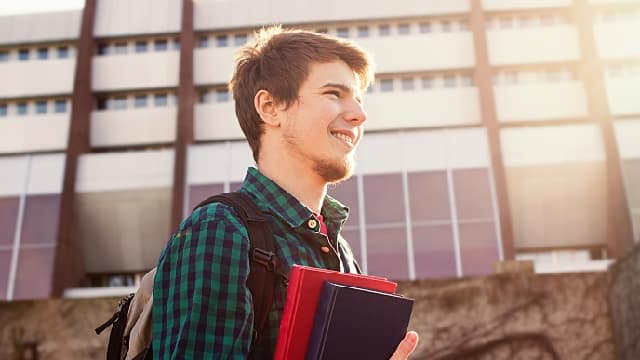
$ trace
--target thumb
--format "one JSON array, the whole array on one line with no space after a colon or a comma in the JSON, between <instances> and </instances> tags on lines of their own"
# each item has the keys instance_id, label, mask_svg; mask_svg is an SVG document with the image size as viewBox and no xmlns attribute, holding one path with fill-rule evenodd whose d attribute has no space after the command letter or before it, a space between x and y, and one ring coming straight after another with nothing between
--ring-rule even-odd
<instances>
[{"instance_id":1,"label":"thumb","mask_svg":"<svg viewBox=\"0 0 640 360\"><path fill-rule=\"evenodd\" d=\"M418 334L414 331L408 331L404 339L400 343L393 354L390 360L403 360L407 359L410 354L414 351L417 345L419 338Z\"/></svg>"}]
</instances>

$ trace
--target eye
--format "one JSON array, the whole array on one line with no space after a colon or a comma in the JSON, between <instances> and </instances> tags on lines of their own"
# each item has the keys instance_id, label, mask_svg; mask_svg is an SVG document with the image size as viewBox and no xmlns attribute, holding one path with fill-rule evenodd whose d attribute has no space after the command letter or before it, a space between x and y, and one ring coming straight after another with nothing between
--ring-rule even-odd
<instances>
[{"instance_id":1,"label":"eye","mask_svg":"<svg viewBox=\"0 0 640 360\"><path fill-rule=\"evenodd\" d=\"M336 97L336 98L340 98L340 92L336 90L328 90L330 91L326 91L325 94L332 95Z\"/></svg>"}]
</instances>

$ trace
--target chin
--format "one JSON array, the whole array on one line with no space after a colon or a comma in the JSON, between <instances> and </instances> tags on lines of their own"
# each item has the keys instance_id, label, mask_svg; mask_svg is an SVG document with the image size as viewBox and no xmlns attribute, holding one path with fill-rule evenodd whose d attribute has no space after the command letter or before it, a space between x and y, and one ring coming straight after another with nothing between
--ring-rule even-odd
<instances>
[{"instance_id":1,"label":"chin","mask_svg":"<svg viewBox=\"0 0 640 360\"><path fill-rule=\"evenodd\" d=\"M350 157L339 161L329 161L325 160L316 162L315 170L317 174L321 176L327 183L333 184L338 183L347 179L353 174L354 166L354 161L352 157Z\"/></svg>"}]
</instances>

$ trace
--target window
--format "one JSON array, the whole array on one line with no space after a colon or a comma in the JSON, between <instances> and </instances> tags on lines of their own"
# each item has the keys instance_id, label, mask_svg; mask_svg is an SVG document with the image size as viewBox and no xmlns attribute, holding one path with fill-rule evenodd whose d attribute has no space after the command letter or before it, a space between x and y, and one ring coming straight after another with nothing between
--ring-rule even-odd
<instances>
[{"instance_id":1,"label":"window","mask_svg":"<svg viewBox=\"0 0 640 360\"><path fill-rule=\"evenodd\" d=\"M157 51L161 52L162 51L166 51L168 47L167 40L165 39L158 39L154 40L154 50Z\"/></svg>"},{"instance_id":2,"label":"window","mask_svg":"<svg viewBox=\"0 0 640 360\"><path fill-rule=\"evenodd\" d=\"M500 28L504 29L508 29L513 28L513 19L511 18L500 18L499 22L500 26Z\"/></svg>"},{"instance_id":3,"label":"window","mask_svg":"<svg viewBox=\"0 0 640 360\"><path fill-rule=\"evenodd\" d=\"M379 25L378 29L379 31L379 35L382 36L389 36L390 34L390 26L386 24L382 24L384 25Z\"/></svg>"},{"instance_id":4,"label":"window","mask_svg":"<svg viewBox=\"0 0 640 360\"><path fill-rule=\"evenodd\" d=\"M98 98L96 102L96 109L99 110L106 110L108 101L107 98Z\"/></svg>"},{"instance_id":5,"label":"window","mask_svg":"<svg viewBox=\"0 0 640 360\"><path fill-rule=\"evenodd\" d=\"M391 79L384 79L380 81L380 88L382 92L388 92L393 91L394 86L393 85L393 80Z\"/></svg>"},{"instance_id":6,"label":"window","mask_svg":"<svg viewBox=\"0 0 640 360\"><path fill-rule=\"evenodd\" d=\"M469 27L468 26L468 22L464 20L460 20L458 23L458 27L460 31L467 31Z\"/></svg>"},{"instance_id":7,"label":"window","mask_svg":"<svg viewBox=\"0 0 640 360\"><path fill-rule=\"evenodd\" d=\"M8 112L8 108L7 104L0 104L0 116L4 117L7 116Z\"/></svg>"},{"instance_id":8,"label":"window","mask_svg":"<svg viewBox=\"0 0 640 360\"><path fill-rule=\"evenodd\" d=\"M201 36L198 40L198 47L201 48L206 48L209 46L208 41L209 40L207 36Z\"/></svg>"},{"instance_id":9,"label":"window","mask_svg":"<svg viewBox=\"0 0 640 360\"><path fill-rule=\"evenodd\" d=\"M440 23L441 29L441 31L447 33L452 31L452 25L451 21L443 21Z\"/></svg>"},{"instance_id":10,"label":"window","mask_svg":"<svg viewBox=\"0 0 640 360\"><path fill-rule=\"evenodd\" d=\"M175 50L179 50L180 48L180 39L178 37L174 37L176 38L173 38L173 49Z\"/></svg>"},{"instance_id":11,"label":"window","mask_svg":"<svg viewBox=\"0 0 640 360\"><path fill-rule=\"evenodd\" d=\"M571 80L571 76L569 71L565 70L556 70L552 71L548 71L544 74L546 75L546 80L549 82L556 82L567 81Z\"/></svg>"},{"instance_id":12,"label":"window","mask_svg":"<svg viewBox=\"0 0 640 360\"><path fill-rule=\"evenodd\" d=\"M550 14L545 14L547 15L542 15L540 19L540 24L543 26L552 26L555 24L555 20L554 16Z\"/></svg>"},{"instance_id":13,"label":"window","mask_svg":"<svg viewBox=\"0 0 640 360\"><path fill-rule=\"evenodd\" d=\"M26 115L28 111L27 104L26 102L19 102L16 104L17 108L17 114L20 115Z\"/></svg>"},{"instance_id":14,"label":"window","mask_svg":"<svg viewBox=\"0 0 640 360\"><path fill-rule=\"evenodd\" d=\"M134 107L137 108L146 107L147 105L147 95L145 94L143 95L136 95L134 98Z\"/></svg>"},{"instance_id":15,"label":"window","mask_svg":"<svg viewBox=\"0 0 640 360\"><path fill-rule=\"evenodd\" d=\"M167 106L168 102L168 97L166 93L161 93L159 94L155 94L154 97L154 106L161 107Z\"/></svg>"},{"instance_id":16,"label":"window","mask_svg":"<svg viewBox=\"0 0 640 360\"><path fill-rule=\"evenodd\" d=\"M410 29L409 24L399 24L398 27L398 33L402 35L405 35L410 33Z\"/></svg>"},{"instance_id":17,"label":"window","mask_svg":"<svg viewBox=\"0 0 640 360\"><path fill-rule=\"evenodd\" d=\"M473 77L470 75L466 74L461 76L461 82L462 86L466 87L470 87L473 86Z\"/></svg>"},{"instance_id":18,"label":"window","mask_svg":"<svg viewBox=\"0 0 640 360\"><path fill-rule=\"evenodd\" d=\"M211 97L210 92L205 90L206 91L201 91L199 95L199 103L208 103L211 101Z\"/></svg>"},{"instance_id":19,"label":"window","mask_svg":"<svg viewBox=\"0 0 640 360\"><path fill-rule=\"evenodd\" d=\"M219 47L227 47L228 45L228 36L226 35L220 35L216 36L216 46Z\"/></svg>"},{"instance_id":20,"label":"window","mask_svg":"<svg viewBox=\"0 0 640 360\"><path fill-rule=\"evenodd\" d=\"M320 29L316 29L315 32L319 33L323 33L324 34L328 33L328 29L326 28L318 28Z\"/></svg>"},{"instance_id":21,"label":"window","mask_svg":"<svg viewBox=\"0 0 640 360\"><path fill-rule=\"evenodd\" d=\"M230 98L230 95L227 89L219 89L217 90L216 91L216 102L228 102Z\"/></svg>"},{"instance_id":22,"label":"window","mask_svg":"<svg viewBox=\"0 0 640 360\"><path fill-rule=\"evenodd\" d=\"M237 46L242 46L248 41L248 37L247 34L235 34L234 37L234 45Z\"/></svg>"},{"instance_id":23,"label":"window","mask_svg":"<svg viewBox=\"0 0 640 360\"><path fill-rule=\"evenodd\" d=\"M41 60L45 60L48 59L48 48L39 48L37 51L37 58Z\"/></svg>"},{"instance_id":24,"label":"window","mask_svg":"<svg viewBox=\"0 0 640 360\"><path fill-rule=\"evenodd\" d=\"M423 89L430 89L434 87L434 78L431 76L425 76L421 77L421 84Z\"/></svg>"},{"instance_id":25,"label":"window","mask_svg":"<svg viewBox=\"0 0 640 360\"><path fill-rule=\"evenodd\" d=\"M359 37L363 38L365 37L369 37L369 27L367 26L359 26L357 29L358 38Z\"/></svg>"},{"instance_id":26,"label":"window","mask_svg":"<svg viewBox=\"0 0 640 360\"><path fill-rule=\"evenodd\" d=\"M457 77L454 75L446 75L443 77L443 81L444 87L456 87L457 85Z\"/></svg>"},{"instance_id":27,"label":"window","mask_svg":"<svg viewBox=\"0 0 640 360\"><path fill-rule=\"evenodd\" d=\"M114 44L114 53L117 54L126 54L127 52L127 43L125 42L118 42Z\"/></svg>"},{"instance_id":28,"label":"window","mask_svg":"<svg viewBox=\"0 0 640 360\"><path fill-rule=\"evenodd\" d=\"M24 61L29 59L29 49L19 49L18 54L18 58L20 61Z\"/></svg>"},{"instance_id":29,"label":"window","mask_svg":"<svg viewBox=\"0 0 640 360\"><path fill-rule=\"evenodd\" d=\"M66 46L62 46L57 48L57 57L60 59L65 59L69 57L69 48Z\"/></svg>"},{"instance_id":30,"label":"window","mask_svg":"<svg viewBox=\"0 0 640 360\"><path fill-rule=\"evenodd\" d=\"M148 46L147 41L136 41L135 44L135 52L138 53L144 53L148 51Z\"/></svg>"},{"instance_id":31,"label":"window","mask_svg":"<svg viewBox=\"0 0 640 360\"><path fill-rule=\"evenodd\" d=\"M5 62L9 60L9 52L7 51L0 51L0 62Z\"/></svg>"},{"instance_id":32,"label":"window","mask_svg":"<svg viewBox=\"0 0 640 360\"><path fill-rule=\"evenodd\" d=\"M401 79L401 84L402 90L406 91L410 90L414 90L415 86L415 82L413 77L407 77Z\"/></svg>"},{"instance_id":33,"label":"window","mask_svg":"<svg viewBox=\"0 0 640 360\"><path fill-rule=\"evenodd\" d=\"M349 38L349 28L345 27L341 27L343 28L337 28L337 36L343 38Z\"/></svg>"},{"instance_id":34,"label":"window","mask_svg":"<svg viewBox=\"0 0 640 360\"><path fill-rule=\"evenodd\" d=\"M56 100L54 104L54 112L57 113L66 113L67 111L67 101L65 100Z\"/></svg>"},{"instance_id":35,"label":"window","mask_svg":"<svg viewBox=\"0 0 640 360\"><path fill-rule=\"evenodd\" d=\"M107 55L111 52L110 45L106 43L102 43L98 44L98 54L101 55Z\"/></svg>"},{"instance_id":36,"label":"window","mask_svg":"<svg viewBox=\"0 0 640 360\"><path fill-rule=\"evenodd\" d=\"M430 22L421 22L419 25L419 29L420 33L431 33L432 31L432 27Z\"/></svg>"},{"instance_id":37,"label":"window","mask_svg":"<svg viewBox=\"0 0 640 360\"><path fill-rule=\"evenodd\" d=\"M517 22L519 27L524 28L534 27L536 25L535 21L536 19L537 18L528 16L518 17Z\"/></svg>"},{"instance_id":38,"label":"window","mask_svg":"<svg viewBox=\"0 0 640 360\"><path fill-rule=\"evenodd\" d=\"M120 96L112 98L108 101L109 105L109 108L115 110L119 110L126 109L127 107L127 98L124 96Z\"/></svg>"},{"instance_id":39,"label":"window","mask_svg":"<svg viewBox=\"0 0 640 360\"><path fill-rule=\"evenodd\" d=\"M47 112L47 102L45 101L36 101L35 106L37 115L38 114L46 114Z\"/></svg>"},{"instance_id":40,"label":"window","mask_svg":"<svg viewBox=\"0 0 640 360\"><path fill-rule=\"evenodd\" d=\"M518 74L514 72L509 72L504 74L504 83L509 85L513 85L518 83Z\"/></svg>"}]
</instances>

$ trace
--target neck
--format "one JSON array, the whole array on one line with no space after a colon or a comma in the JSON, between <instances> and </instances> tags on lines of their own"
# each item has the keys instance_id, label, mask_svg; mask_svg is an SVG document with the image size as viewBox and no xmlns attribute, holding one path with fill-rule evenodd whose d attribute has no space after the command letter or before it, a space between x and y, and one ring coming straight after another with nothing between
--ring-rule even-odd
<instances>
[{"instance_id":1,"label":"neck","mask_svg":"<svg viewBox=\"0 0 640 360\"><path fill-rule=\"evenodd\" d=\"M288 161L282 158L278 159L268 159L261 156L258 162L258 168L260 172L272 180L285 190L296 198L304 205L314 212L319 214L326 194L326 181L304 164L292 161Z\"/></svg>"}]
</instances>

